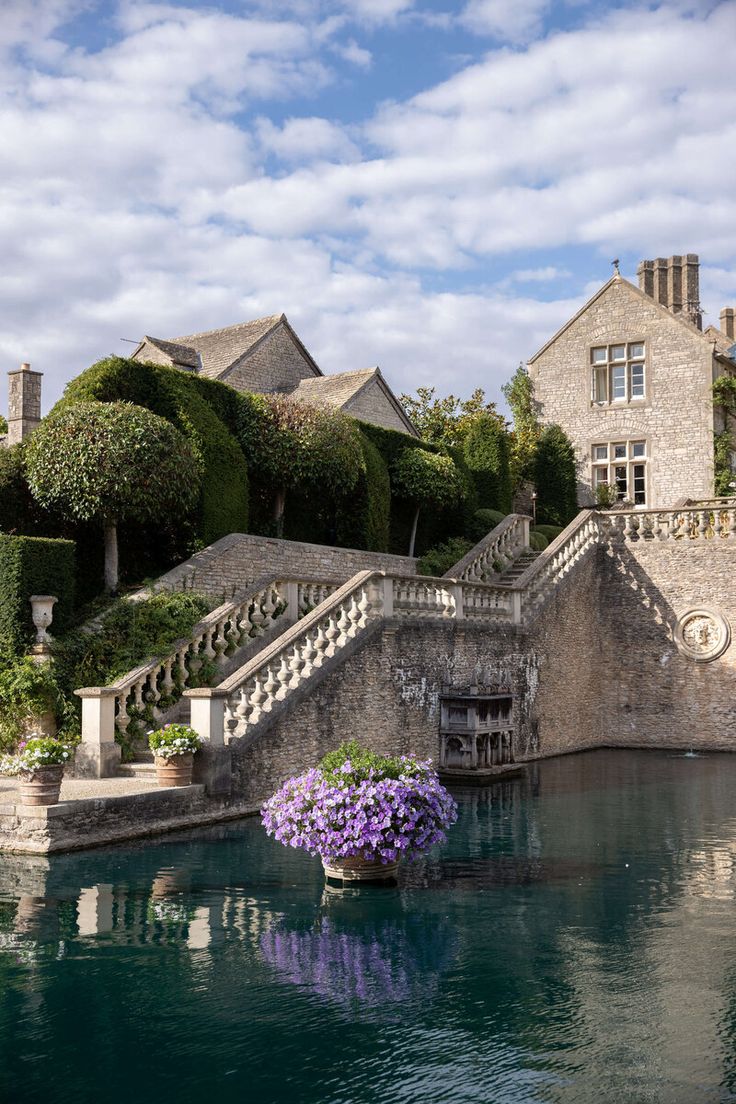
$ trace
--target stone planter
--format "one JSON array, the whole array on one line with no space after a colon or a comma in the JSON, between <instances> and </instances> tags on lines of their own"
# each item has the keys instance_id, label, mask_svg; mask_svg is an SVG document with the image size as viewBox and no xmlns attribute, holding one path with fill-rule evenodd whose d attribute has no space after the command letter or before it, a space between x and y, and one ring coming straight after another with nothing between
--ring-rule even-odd
<instances>
[{"instance_id":1,"label":"stone planter","mask_svg":"<svg viewBox=\"0 0 736 1104\"><path fill-rule=\"evenodd\" d=\"M165 759L154 755L158 786L163 787L184 787L192 784L193 761L193 753L188 752Z\"/></svg>"},{"instance_id":2,"label":"stone planter","mask_svg":"<svg viewBox=\"0 0 736 1104\"><path fill-rule=\"evenodd\" d=\"M323 866L326 877L335 881L348 882L387 882L396 880L399 864L398 860L392 863L383 863L378 860L369 861L359 857L346 857L348 858L323 859Z\"/></svg>"},{"instance_id":3,"label":"stone planter","mask_svg":"<svg viewBox=\"0 0 736 1104\"><path fill-rule=\"evenodd\" d=\"M21 804L25 806L45 806L58 803L62 779L64 771L64 764L40 766L31 773L27 772L21 774L20 797Z\"/></svg>"}]
</instances>

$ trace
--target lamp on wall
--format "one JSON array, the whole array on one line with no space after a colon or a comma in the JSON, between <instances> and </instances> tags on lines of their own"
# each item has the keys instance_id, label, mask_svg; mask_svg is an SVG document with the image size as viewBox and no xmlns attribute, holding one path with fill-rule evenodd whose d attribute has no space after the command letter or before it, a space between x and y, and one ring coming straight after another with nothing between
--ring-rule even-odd
<instances>
[{"instance_id":1,"label":"lamp on wall","mask_svg":"<svg viewBox=\"0 0 736 1104\"><path fill-rule=\"evenodd\" d=\"M533 525L536 526L536 506L537 494L536 490L531 492L531 494Z\"/></svg>"}]
</instances>

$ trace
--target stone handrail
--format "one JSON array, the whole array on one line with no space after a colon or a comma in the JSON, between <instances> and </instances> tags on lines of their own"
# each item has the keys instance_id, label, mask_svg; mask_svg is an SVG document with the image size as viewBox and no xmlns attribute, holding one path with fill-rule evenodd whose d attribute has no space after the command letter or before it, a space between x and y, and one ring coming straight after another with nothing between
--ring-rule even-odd
<instances>
[{"instance_id":1,"label":"stone handrail","mask_svg":"<svg viewBox=\"0 0 736 1104\"><path fill-rule=\"evenodd\" d=\"M241 738L252 733L267 714L322 667L325 662L342 650L378 617L390 614L392 599L392 581L376 571L367 570L357 574L250 661L216 687L187 690L185 694L191 705L191 723L203 737L215 746L224 744L226 728L230 737Z\"/></svg>"},{"instance_id":2,"label":"stone handrail","mask_svg":"<svg viewBox=\"0 0 736 1104\"><path fill-rule=\"evenodd\" d=\"M497 579L500 573L529 548L531 518L525 515L510 514L469 551L466 555L445 574L444 578L452 578L482 583L492 582Z\"/></svg>"},{"instance_id":3,"label":"stone handrail","mask_svg":"<svg viewBox=\"0 0 736 1104\"><path fill-rule=\"evenodd\" d=\"M599 541L599 515L591 508L580 512L572 522L537 557L509 589L517 593L522 623L527 624L533 619L560 582Z\"/></svg>"},{"instance_id":4,"label":"stone handrail","mask_svg":"<svg viewBox=\"0 0 736 1104\"><path fill-rule=\"evenodd\" d=\"M100 745L107 745L107 757L119 760L119 750L115 742L115 729L125 736L133 720L141 720L154 727L194 681L205 662L221 666L225 658L258 637L283 616L295 621L335 589L336 584L330 582L262 579L250 588L213 610L194 626L190 637L178 640L166 656L152 658L108 686L83 688L74 691L82 700L82 742L75 758L76 772L98 775Z\"/></svg>"},{"instance_id":5,"label":"stone handrail","mask_svg":"<svg viewBox=\"0 0 736 1104\"><path fill-rule=\"evenodd\" d=\"M715 500L712 505L699 505L692 508L686 507L665 510L655 509L628 510L599 514L599 520L602 539L612 542L647 540L666 540L736 538L736 501L732 499L723 507Z\"/></svg>"},{"instance_id":6,"label":"stone handrail","mask_svg":"<svg viewBox=\"0 0 736 1104\"><path fill-rule=\"evenodd\" d=\"M440 617L446 619L468 619L472 620L497 619L514 619L514 604L510 588L466 581L445 576L438 578L426 576L392 576L386 580L391 583L392 605L392 616L402 618Z\"/></svg>"}]
</instances>

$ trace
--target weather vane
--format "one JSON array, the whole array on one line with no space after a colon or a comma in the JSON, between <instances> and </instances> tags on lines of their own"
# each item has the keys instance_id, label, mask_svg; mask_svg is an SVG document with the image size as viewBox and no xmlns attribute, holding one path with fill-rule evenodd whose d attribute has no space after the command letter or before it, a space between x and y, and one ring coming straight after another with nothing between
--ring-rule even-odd
<instances>
[{"instance_id":1,"label":"weather vane","mask_svg":"<svg viewBox=\"0 0 736 1104\"><path fill-rule=\"evenodd\" d=\"M620 262L618 257L611 262L614 268L614 275L619 276L620 274L619 266Z\"/></svg>"}]
</instances>

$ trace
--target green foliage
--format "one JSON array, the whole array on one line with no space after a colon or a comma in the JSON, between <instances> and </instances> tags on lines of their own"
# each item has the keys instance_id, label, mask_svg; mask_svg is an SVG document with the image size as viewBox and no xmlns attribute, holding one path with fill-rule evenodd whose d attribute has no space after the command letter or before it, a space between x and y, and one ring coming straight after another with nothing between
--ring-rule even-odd
<instances>
[{"instance_id":1,"label":"green foliage","mask_svg":"<svg viewBox=\"0 0 736 1104\"><path fill-rule=\"evenodd\" d=\"M32 594L54 594L59 599L54 608L53 630L55 634L63 631L70 622L73 613L75 588L74 567L75 546L71 541L0 534L0 652L14 652L23 649L33 638L32 612L29 599Z\"/></svg>"},{"instance_id":2,"label":"green foliage","mask_svg":"<svg viewBox=\"0 0 736 1104\"><path fill-rule=\"evenodd\" d=\"M534 480L537 490L537 516L542 523L565 526L577 514L576 487L576 467L573 445L562 429L555 424L545 428L540 436L535 455Z\"/></svg>"},{"instance_id":3,"label":"green foliage","mask_svg":"<svg viewBox=\"0 0 736 1104\"><path fill-rule=\"evenodd\" d=\"M518 488L523 481L533 481L535 469L535 454L541 431L533 390L533 384L524 365L520 364L510 381L501 388L512 412L514 427L511 437L510 465L513 489Z\"/></svg>"},{"instance_id":4,"label":"green foliage","mask_svg":"<svg viewBox=\"0 0 736 1104\"><path fill-rule=\"evenodd\" d=\"M188 753L194 753L202 747L203 741L197 732L189 726L183 724L171 723L149 733L148 740L149 748L160 758L168 759Z\"/></svg>"},{"instance_id":5,"label":"green foliage","mask_svg":"<svg viewBox=\"0 0 736 1104\"><path fill-rule=\"evenodd\" d=\"M427 442L449 446L461 446L471 425L480 414L493 418L502 429L505 425L503 418L498 414L494 403L487 402L483 389L477 388L468 400L461 400L452 394L442 399L435 397L435 387L418 387L416 397L402 394L400 400L407 414L417 429L421 438Z\"/></svg>"},{"instance_id":6,"label":"green foliage","mask_svg":"<svg viewBox=\"0 0 736 1104\"><path fill-rule=\"evenodd\" d=\"M190 445L178 431L165 420L143 408L126 403L85 402L66 405L46 418L36 430L28 444L26 458L31 491L41 504L76 520L113 523L130 516L145 518L176 511L185 513L199 494L200 466Z\"/></svg>"},{"instance_id":7,"label":"green foliage","mask_svg":"<svg viewBox=\"0 0 736 1104\"><path fill-rule=\"evenodd\" d=\"M109 403L124 401L145 407L173 424L189 439L203 466L199 503L193 517L194 532L177 518L177 534L168 540L172 547L169 561L179 559L191 550L189 546L194 538L201 544L208 544L232 532L247 532L249 523L248 474L246 463L234 435L242 406L247 404L247 397L240 395L227 385L172 368L118 357L109 357L93 365L69 384L60 405L93 400ZM151 537L161 539L155 529Z\"/></svg>"},{"instance_id":8,"label":"green foliage","mask_svg":"<svg viewBox=\"0 0 736 1104\"><path fill-rule=\"evenodd\" d=\"M481 508L497 509L507 514L512 508L512 482L509 457L510 450L509 437L503 424L497 416L482 411L471 420L464 437L463 451L466 463L472 475L477 492L478 503Z\"/></svg>"},{"instance_id":9,"label":"green foliage","mask_svg":"<svg viewBox=\"0 0 736 1104\"><path fill-rule=\"evenodd\" d=\"M438 577L443 576L469 552L474 545L472 541L462 537L456 537L424 553L417 565L417 574Z\"/></svg>"},{"instance_id":10,"label":"green foliage","mask_svg":"<svg viewBox=\"0 0 736 1104\"><path fill-rule=\"evenodd\" d=\"M549 543L562 533L564 527L552 525L539 524L534 526L533 532L541 533L546 537Z\"/></svg>"},{"instance_id":11,"label":"green foliage","mask_svg":"<svg viewBox=\"0 0 736 1104\"><path fill-rule=\"evenodd\" d=\"M530 532L530 539L529 543L532 550L539 552L543 551L548 546L549 542L546 536L537 530Z\"/></svg>"},{"instance_id":12,"label":"green foliage","mask_svg":"<svg viewBox=\"0 0 736 1104\"><path fill-rule=\"evenodd\" d=\"M8 425L7 421L4 416L0 415L0 435L6 435L8 431Z\"/></svg>"},{"instance_id":13,"label":"green foliage","mask_svg":"<svg viewBox=\"0 0 736 1104\"><path fill-rule=\"evenodd\" d=\"M388 469L376 446L361 432L360 443L363 454L364 466L354 493L347 498L338 514L336 530L337 544L343 547L361 548L373 551L387 551L389 547L391 504L391 493Z\"/></svg>"},{"instance_id":14,"label":"green foliage","mask_svg":"<svg viewBox=\"0 0 736 1104\"><path fill-rule=\"evenodd\" d=\"M24 446L19 444L9 448L0 448L0 531L28 535L58 535L54 521L36 502L31 493L26 477L24 463Z\"/></svg>"},{"instance_id":15,"label":"green foliage","mask_svg":"<svg viewBox=\"0 0 736 1104\"><path fill-rule=\"evenodd\" d=\"M358 429L354 421L334 408L303 403L284 395L251 396L242 416L238 436L249 466L261 486L269 490L274 497L274 517L279 535L282 531L286 498L289 492L319 489L320 496L337 503L355 490L365 466Z\"/></svg>"},{"instance_id":16,"label":"green foliage","mask_svg":"<svg viewBox=\"0 0 736 1104\"><path fill-rule=\"evenodd\" d=\"M479 509L474 513L466 530L467 537L475 543L481 540L498 525L503 521L506 515L500 511L491 509Z\"/></svg>"},{"instance_id":17,"label":"green foliage","mask_svg":"<svg viewBox=\"0 0 736 1104\"><path fill-rule=\"evenodd\" d=\"M736 470L733 463L735 457L733 435L729 430L714 434L714 487L716 496L733 496L736 488Z\"/></svg>"},{"instance_id":18,"label":"green foliage","mask_svg":"<svg viewBox=\"0 0 736 1104\"><path fill-rule=\"evenodd\" d=\"M363 747L355 739L342 743L339 748L325 755L317 766L329 784L342 787L358 784L369 779L397 779L402 776L410 776L423 773L420 765L416 765L413 769L403 756L390 757L382 756Z\"/></svg>"},{"instance_id":19,"label":"green foliage","mask_svg":"<svg viewBox=\"0 0 736 1104\"><path fill-rule=\"evenodd\" d=\"M600 509L609 509L615 505L618 499L617 488L615 484L599 483L595 490L595 496L596 506Z\"/></svg>"},{"instance_id":20,"label":"green foliage","mask_svg":"<svg viewBox=\"0 0 736 1104\"><path fill-rule=\"evenodd\" d=\"M392 473L392 483L398 494L420 506L430 506L440 509L449 506L463 496L464 488L456 466L452 458L445 454L415 449L406 449L395 463Z\"/></svg>"},{"instance_id":21,"label":"green foliage","mask_svg":"<svg viewBox=\"0 0 736 1104\"><path fill-rule=\"evenodd\" d=\"M12 751L25 732L27 722L48 712L53 712L57 718L65 713L63 698L51 664L36 664L27 656L12 656L6 653L0 662L0 750Z\"/></svg>"}]
</instances>

